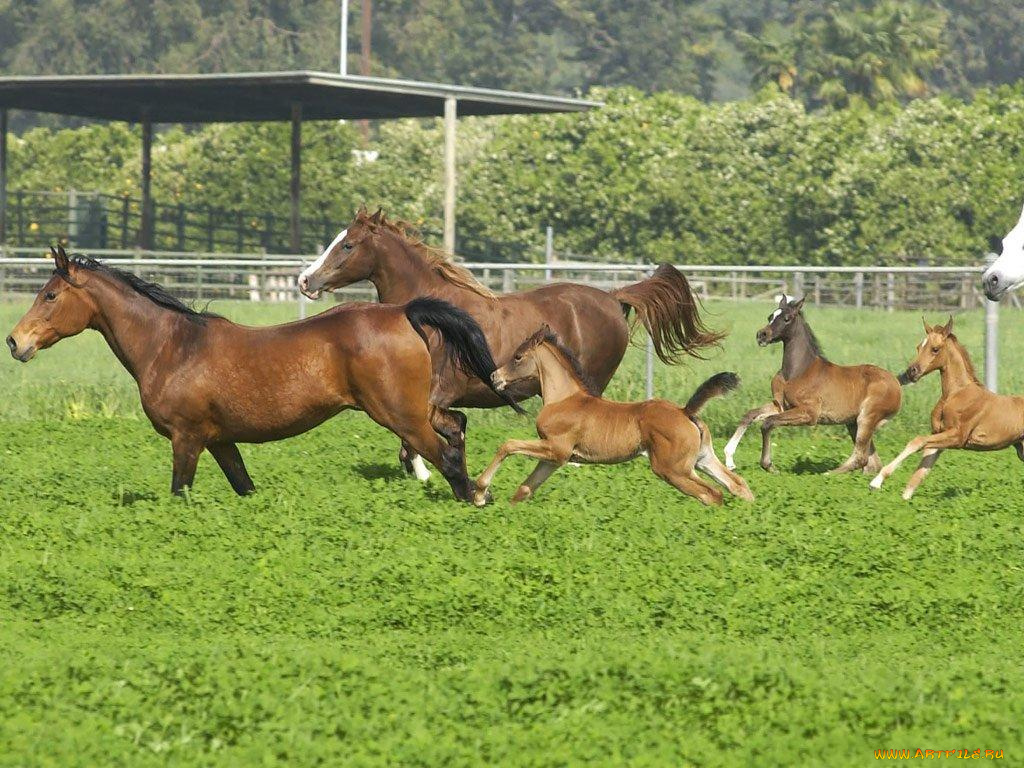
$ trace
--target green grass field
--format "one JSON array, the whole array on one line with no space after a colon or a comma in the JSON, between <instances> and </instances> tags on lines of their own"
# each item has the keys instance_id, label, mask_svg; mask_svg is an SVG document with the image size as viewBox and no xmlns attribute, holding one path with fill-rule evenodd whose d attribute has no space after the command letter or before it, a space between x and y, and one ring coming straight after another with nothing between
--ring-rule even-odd
<instances>
[{"instance_id":1,"label":"green grass field","mask_svg":"<svg viewBox=\"0 0 1024 768\"><path fill-rule=\"evenodd\" d=\"M1024 557L1021 553L1024 469L1012 451L984 455L947 451L910 504L898 496L916 461L911 460L877 493L863 476L824 477L851 449L842 427L777 431L775 476L756 468L759 433L751 431L736 457L758 500L708 510L657 480L642 459L626 466L567 468L553 476L532 502L511 508L506 501L532 464L510 458L494 483L497 502L482 511L457 504L438 475L424 486L397 471L397 438L352 412L292 441L241 448L260 493L239 500L206 455L189 501L169 497L170 447L144 420L133 384L97 335L89 332L42 353L28 365L0 361L0 766L262 765L457 765L842 766L873 763L876 748L1002 749L1009 764L1024 762ZM752 338L770 307L712 304L714 324L734 330L722 351L709 360L657 371L657 394L682 401L715 370L737 370L745 386L706 410L719 450L744 409L765 401L782 348L759 349ZM920 316L809 308L806 313L833 360L904 368L922 334ZM469 470L479 473L503 438L532 435L532 421L504 412L470 412ZM885 461L926 426L939 384L935 375L906 391L904 410L877 441ZM1024 321L1003 312L1002 389L1024 393ZM642 396L642 353L633 349L609 394L621 398ZM295 307L213 306L243 322L291 319ZM959 316L957 331L980 364L982 316ZM0 304L0 326L6 334L26 305Z\"/></svg>"}]
</instances>

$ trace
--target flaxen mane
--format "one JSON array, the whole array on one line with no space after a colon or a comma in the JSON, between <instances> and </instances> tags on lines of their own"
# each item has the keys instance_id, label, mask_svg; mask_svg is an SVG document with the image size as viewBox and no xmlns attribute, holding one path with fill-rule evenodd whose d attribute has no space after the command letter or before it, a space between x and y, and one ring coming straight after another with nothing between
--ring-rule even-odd
<instances>
[{"instance_id":1,"label":"flaxen mane","mask_svg":"<svg viewBox=\"0 0 1024 768\"><path fill-rule=\"evenodd\" d=\"M389 221L382 215L379 224L403 240L406 245L417 252L434 272L447 281L459 287L467 289L487 298L495 298L495 294L478 282L469 271L453 262L451 255L439 248L427 244L415 231L414 227L403 221Z\"/></svg>"}]
</instances>

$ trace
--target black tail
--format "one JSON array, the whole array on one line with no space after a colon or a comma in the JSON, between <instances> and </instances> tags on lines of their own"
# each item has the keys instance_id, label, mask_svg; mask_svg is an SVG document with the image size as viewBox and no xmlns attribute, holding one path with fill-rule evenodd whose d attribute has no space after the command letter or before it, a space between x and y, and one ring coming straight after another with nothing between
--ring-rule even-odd
<instances>
[{"instance_id":1,"label":"black tail","mask_svg":"<svg viewBox=\"0 0 1024 768\"><path fill-rule=\"evenodd\" d=\"M405 307L405 314L416 331L426 339L422 326L426 325L436 328L443 338L446 349L460 369L466 373L477 377L519 414L526 413L507 392L498 392L492 384L491 376L497 368L482 329L468 313L443 300L423 296L410 302Z\"/></svg>"},{"instance_id":2,"label":"black tail","mask_svg":"<svg viewBox=\"0 0 1024 768\"><path fill-rule=\"evenodd\" d=\"M691 417L696 416L706 403L712 398L723 395L730 391L734 390L740 385L740 380L737 374L733 372L721 372L712 376L699 386L686 404L685 409Z\"/></svg>"}]
</instances>

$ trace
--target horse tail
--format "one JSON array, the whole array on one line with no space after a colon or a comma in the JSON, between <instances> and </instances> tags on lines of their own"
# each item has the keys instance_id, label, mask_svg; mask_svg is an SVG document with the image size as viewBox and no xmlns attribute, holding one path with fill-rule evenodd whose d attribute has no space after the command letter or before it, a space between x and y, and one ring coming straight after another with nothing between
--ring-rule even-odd
<instances>
[{"instance_id":1,"label":"horse tail","mask_svg":"<svg viewBox=\"0 0 1024 768\"><path fill-rule=\"evenodd\" d=\"M427 338L423 328L424 324L438 330L443 340L446 352L459 368L469 375L476 376L519 414L526 413L507 392L499 392L493 385L491 377L497 367L483 331L475 320L466 312L445 301L429 297L420 297L405 305L404 312L411 325L426 342Z\"/></svg>"},{"instance_id":2,"label":"horse tail","mask_svg":"<svg viewBox=\"0 0 1024 768\"><path fill-rule=\"evenodd\" d=\"M638 318L648 331L656 353L661 360L668 364L678 363L684 354L702 359L701 349L713 346L718 346L726 334L708 329L700 315L702 307L684 275L668 263L659 266L652 276L640 282L613 291L612 295L622 304L627 315L630 308L635 310Z\"/></svg>"},{"instance_id":3,"label":"horse tail","mask_svg":"<svg viewBox=\"0 0 1024 768\"><path fill-rule=\"evenodd\" d=\"M698 387L684 407L691 419L696 417L707 402L711 399L725 394L736 389L740 385L740 380L737 374L733 372L720 372L709 378Z\"/></svg>"}]
</instances>

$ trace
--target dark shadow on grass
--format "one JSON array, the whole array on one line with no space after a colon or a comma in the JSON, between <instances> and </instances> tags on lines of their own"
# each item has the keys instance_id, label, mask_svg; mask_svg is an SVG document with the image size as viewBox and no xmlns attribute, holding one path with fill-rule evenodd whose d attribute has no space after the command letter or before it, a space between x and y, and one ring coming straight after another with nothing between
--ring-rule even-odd
<instances>
[{"instance_id":1,"label":"dark shadow on grass","mask_svg":"<svg viewBox=\"0 0 1024 768\"><path fill-rule=\"evenodd\" d=\"M352 469L363 478L369 480L375 480L382 479L390 481L397 480L401 480L407 478L413 479L413 476L407 474L397 464L385 464L378 462L360 462L352 465Z\"/></svg>"},{"instance_id":2,"label":"dark shadow on grass","mask_svg":"<svg viewBox=\"0 0 1024 768\"><path fill-rule=\"evenodd\" d=\"M830 470L837 466L835 463L827 461L811 459L806 457L800 457L793 465L792 472L799 475L808 474L821 474Z\"/></svg>"},{"instance_id":3,"label":"dark shadow on grass","mask_svg":"<svg viewBox=\"0 0 1024 768\"><path fill-rule=\"evenodd\" d=\"M155 501L159 498L157 493L151 490L141 491L122 490L114 492L113 497L116 503L120 506L130 506L140 501Z\"/></svg>"}]
</instances>

